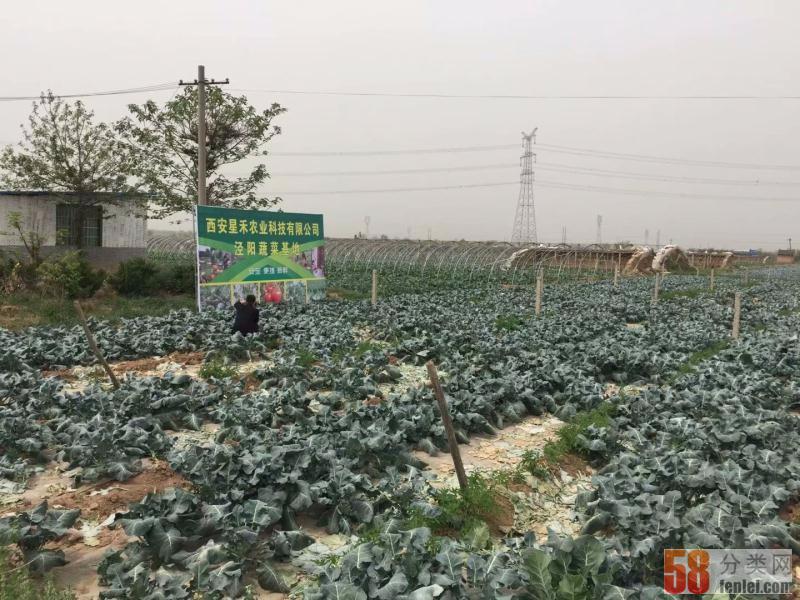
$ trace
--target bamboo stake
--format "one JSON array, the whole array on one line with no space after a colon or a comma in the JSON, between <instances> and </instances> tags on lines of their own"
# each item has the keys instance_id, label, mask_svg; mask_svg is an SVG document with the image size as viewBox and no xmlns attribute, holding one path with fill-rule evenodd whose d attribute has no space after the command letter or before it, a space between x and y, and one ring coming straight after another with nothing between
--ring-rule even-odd
<instances>
[{"instance_id":1,"label":"bamboo stake","mask_svg":"<svg viewBox=\"0 0 800 600\"><path fill-rule=\"evenodd\" d=\"M710 274L710 291L714 291L715 285L715 271L712 267Z\"/></svg>"},{"instance_id":2,"label":"bamboo stake","mask_svg":"<svg viewBox=\"0 0 800 600\"><path fill-rule=\"evenodd\" d=\"M615 264L614 273L614 287L618 287L619 281L619 266Z\"/></svg>"},{"instance_id":3,"label":"bamboo stake","mask_svg":"<svg viewBox=\"0 0 800 600\"><path fill-rule=\"evenodd\" d=\"M536 285L535 310L535 315L538 317L541 313L542 304L543 284L543 271L540 269L537 274Z\"/></svg>"},{"instance_id":4,"label":"bamboo stake","mask_svg":"<svg viewBox=\"0 0 800 600\"><path fill-rule=\"evenodd\" d=\"M468 482L462 461L449 410L445 396L438 378L436 367L432 361L427 361L426 366L434 393L438 404L442 420L447 434L449 447L452 457L460 488L465 491L468 486Z\"/></svg>"},{"instance_id":5,"label":"bamboo stake","mask_svg":"<svg viewBox=\"0 0 800 600\"><path fill-rule=\"evenodd\" d=\"M740 334L740 327L741 305L741 292L736 292L734 299L734 311L732 327L732 339L738 339Z\"/></svg>"},{"instance_id":6,"label":"bamboo stake","mask_svg":"<svg viewBox=\"0 0 800 600\"><path fill-rule=\"evenodd\" d=\"M102 354L97 344L93 334L89 328L84 312L79 302L75 299L74 304L75 308L82 325L87 338L88 344L90 348L108 375L114 388L119 389L121 385Z\"/></svg>"},{"instance_id":7,"label":"bamboo stake","mask_svg":"<svg viewBox=\"0 0 800 600\"><path fill-rule=\"evenodd\" d=\"M658 303L659 299L660 286L661 278L661 273L656 273L654 289L653 294L653 302L654 304Z\"/></svg>"},{"instance_id":8,"label":"bamboo stake","mask_svg":"<svg viewBox=\"0 0 800 600\"><path fill-rule=\"evenodd\" d=\"M372 274L372 280L371 301L373 307L377 305L377 270L373 269Z\"/></svg>"}]
</instances>

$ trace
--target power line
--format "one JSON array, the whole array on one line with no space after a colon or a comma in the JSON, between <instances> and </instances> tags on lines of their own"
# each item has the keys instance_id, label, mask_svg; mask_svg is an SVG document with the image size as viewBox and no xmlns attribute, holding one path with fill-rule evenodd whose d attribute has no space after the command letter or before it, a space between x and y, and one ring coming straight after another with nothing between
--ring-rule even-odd
<instances>
[{"instance_id":1,"label":"power line","mask_svg":"<svg viewBox=\"0 0 800 600\"><path fill-rule=\"evenodd\" d=\"M541 187L574 191L581 191L641 196L665 197L689 199L770 202L799 202L800 198L785 198L717 195L680 193L676 192L666 192L654 190L639 190L564 183L560 182L537 180L536 185ZM288 191L273 194L277 196L306 195L328 195L351 194L380 193L412 192L433 191L472 188L480 188L519 185L519 181L495 182L438 186L411 187L379 189L324 190L310 191Z\"/></svg>"},{"instance_id":2,"label":"power line","mask_svg":"<svg viewBox=\"0 0 800 600\"><path fill-rule=\"evenodd\" d=\"M497 182L470 184L460 184L443 186L421 187L394 188L388 189L368 189L346 190L299 191L289 191L282 193L272 193L276 196L303 195L322 195L345 194L381 193L404 192L434 191L445 190L471 188L480 188L519 185L519 180L512 182Z\"/></svg>"},{"instance_id":3,"label":"power line","mask_svg":"<svg viewBox=\"0 0 800 600\"><path fill-rule=\"evenodd\" d=\"M339 176L399 175L425 173L452 172L467 171L488 170L510 168L519 168L519 164L508 164L479 165L446 167L420 168L380 170L344 171L299 172L280 172L275 175L285 177L316 177Z\"/></svg>"},{"instance_id":4,"label":"power line","mask_svg":"<svg viewBox=\"0 0 800 600\"><path fill-rule=\"evenodd\" d=\"M663 197L706 200L754 201L763 202L799 202L800 198L762 197L717 195L703 194L696 194L676 192L666 192L654 190L637 190L622 188L611 188L598 186L575 184L571 184L559 182L543 181L539 180L536 185L543 187L576 191L584 191L610 193L629 195Z\"/></svg>"},{"instance_id":5,"label":"power line","mask_svg":"<svg viewBox=\"0 0 800 600\"><path fill-rule=\"evenodd\" d=\"M651 162L691 166L778 170L800 170L800 165L774 165L697 160L637 154L611 152L549 144L540 144L536 146L547 152L559 153L600 158L616 159L643 162ZM419 154L462 153L507 150L518 148L517 144L479 146L411 149L379 150L337 151L324 151L270 152L269 156L316 156L323 157L346 156L409 155Z\"/></svg>"},{"instance_id":6,"label":"power line","mask_svg":"<svg viewBox=\"0 0 800 600\"><path fill-rule=\"evenodd\" d=\"M167 82L165 83L139 87L95 92L88 92L65 94L52 94L57 98L74 98L100 96L105 96L120 95L172 90L175 86L175 82ZM34 96L0 96L2 102L39 100L46 93Z\"/></svg>"},{"instance_id":7,"label":"power line","mask_svg":"<svg viewBox=\"0 0 800 600\"><path fill-rule=\"evenodd\" d=\"M578 174L586 174L626 179L648 180L670 182L700 184L755 186L761 185L792 186L800 185L800 182L753 179L753 180L672 176L652 173L646 173L593 168L559 163L537 162L537 166L541 169Z\"/></svg>"},{"instance_id":8,"label":"power line","mask_svg":"<svg viewBox=\"0 0 800 600\"><path fill-rule=\"evenodd\" d=\"M600 169L557 163L537 162L537 168L547 171L561 172L574 174L637 180L646 180L693 184L729 185L734 186L751 186L768 185L799 186L800 182L780 181L754 179L750 180L737 179L700 178L663 175L654 173L646 173ZM498 163L496 164L456 166L444 167L427 167L400 169L339 171L309 171L277 172L274 176L285 177L317 177L403 175L431 173L462 172L519 168L517 163Z\"/></svg>"},{"instance_id":9,"label":"power line","mask_svg":"<svg viewBox=\"0 0 800 600\"><path fill-rule=\"evenodd\" d=\"M295 95L326 96L355 97L425 98L442 99L491 99L514 100L799 100L800 96L796 95L537 95L515 94L461 94L418 92L382 92L360 91L351 92L345 91L315 90L263 89L254 89L236 88L231 91Z\"/></svg>"},{"instance_id":10,"label":"power line","mask_svg":"<svg viewBox=\"0 0 800 600\"><path fill-rule=\"evenodd\" d=\"M709 161L675 158L639 154L611 152L549 144L540 144L541 148L546 151L557 153L625 160L644 162L657 162L680 165L706 167L784 170L800 170L800 165L770 165L741 163L717 161Z\"/></svg>"},{"instance_id":11,"label":"power line","mask_svg":"<svg viewBox=\"0 0 800 600\"><path fill-rule=\"evenodd\" d=\"M461 153L504 150L518 148L519 144L507 144L505 145L483 146L413 149L381 150L343 151L281 152L269 152L269 156L319 156L323 157L336 156L361 156L384 155L428 154L445 153Z\"/></svg>"}]
</instances>

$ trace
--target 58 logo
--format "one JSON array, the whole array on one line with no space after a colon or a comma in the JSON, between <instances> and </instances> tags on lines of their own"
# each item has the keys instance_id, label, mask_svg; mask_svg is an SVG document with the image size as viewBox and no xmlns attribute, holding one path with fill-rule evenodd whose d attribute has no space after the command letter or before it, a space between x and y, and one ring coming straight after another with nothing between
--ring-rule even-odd
<instances>
[{"instance_id":1,"label":"58 logo","mask_svg":"<svg viewBox=\"0 0 800 600\"><path fill-rule=\"evenodd\" d=\"M665 549L664 554L664 570L663 587L666 592L672 594L706 594L709 589L709 554L706 550L695 549L691 550L679 549Z\"/></svg>"}]
</instances>

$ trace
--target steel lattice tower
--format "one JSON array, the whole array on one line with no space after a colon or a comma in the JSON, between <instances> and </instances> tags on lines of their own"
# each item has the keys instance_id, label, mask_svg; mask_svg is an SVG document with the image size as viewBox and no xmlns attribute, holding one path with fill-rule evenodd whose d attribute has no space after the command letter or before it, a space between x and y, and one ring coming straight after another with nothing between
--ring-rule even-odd
<instances>
[{"instance_id":1,"label":"steel lattice tower","mask_svg":"<svg viewBox=\"0 0 800 600\"><path fill-rule=\"evenodd\" d=\"M524 152L520 159L521 168L519 196L512 237L512 243L519 244L529 244L537 242L536 220L535 213L533 188L534 176L533 164L535 163L535 155L532 150L532 146L535 142L536 133L538 128L534 128L530 134L522 133Z\"/></svg>"}]
</instances>

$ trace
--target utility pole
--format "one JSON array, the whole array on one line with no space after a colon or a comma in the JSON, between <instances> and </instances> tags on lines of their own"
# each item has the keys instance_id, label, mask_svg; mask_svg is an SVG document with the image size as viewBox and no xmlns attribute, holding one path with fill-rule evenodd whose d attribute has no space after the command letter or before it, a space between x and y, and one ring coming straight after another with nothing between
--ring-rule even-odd
<instances>
[{"instance_id":1,"label":"utility pole","mask_svg":"<svg viewBox=\"0 0 800 600\"><path fill-rule=\"evenodd\" d=\"M197 204L204 206L207 202L206 163L207 143L205 106L206 102L206 85L221 85L230 84L227 77L225 81L205 80L205 69L203 65L198 65L198 77L192 82L179 81L179 86L196 85L198 88L198 100L197 104L198 110L197 118L198 130L198 149L197 172L198 183Z\"/></svg>"},{"instance_id":2,"label":"utility pole","mask_svg":"<svg viewBox=\"0 0 800 600\"><path fill-rule=\"evenodd\" d=\"M596 231L596 243L601 245L602 241L602 215L598 214L596 217L597 230Z\"/></svg>"},{"instance_id":3,"label":"utility pole","mask_svg":"<svg viewBox=\"0 0 800 600\"><path fill-rule=\"evenodd\" d=\"M561 241L562 244L566 244L567 238L567 230L566 226L562 226L562 230Z\"/></svg>"},{"instance_id":4,"label":"utility pole","mask_svg":"<svg viewBox=\"0 0 800 600\"><path fill-rule=\"evenodd\" d=\"M790 252L792 249L792 239L790 236L788 239L788 248Z\"/></svg>"},{"instance_id":5,"label":"utility pole","mask_svg":"<svg viewBox=\"0 0 800 600\"><path fill-rule=\"evenodd\" d=\"M644 244L646 247L649 243L649 230L647 229L645 229L644 234Z\"/></svg>"},{"instance_id":6,"label":"utility pole","mask_svg":"<svg viewBox=\"0 0 800 600\"><path fill-rule=\"evenodd\" d=\"M369 228L371 220L371 216L366 216L364 217L365 229L365 238L369 240Z\"/></svg>"}]
</instances>

